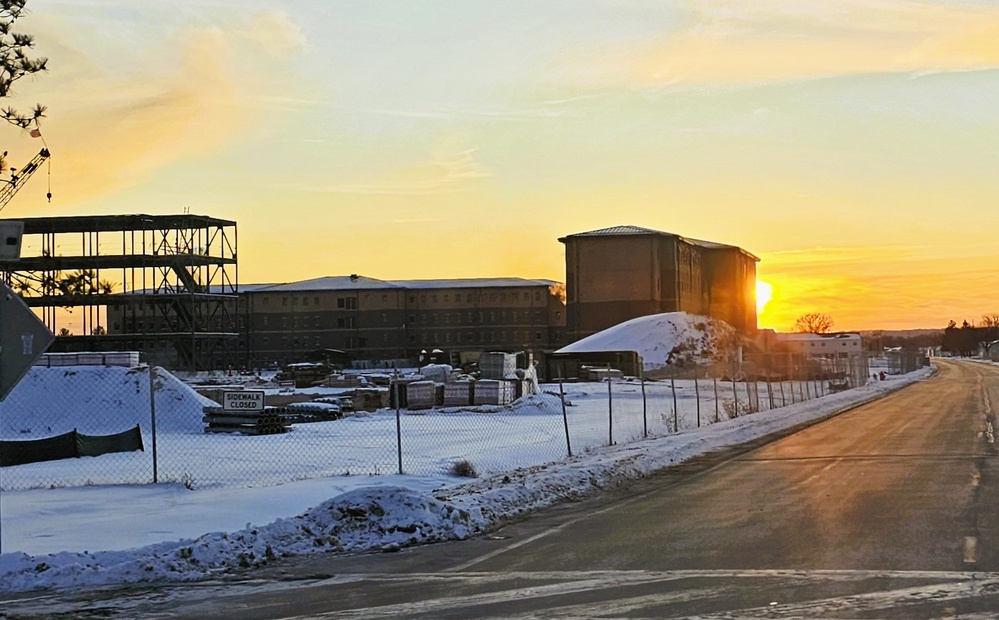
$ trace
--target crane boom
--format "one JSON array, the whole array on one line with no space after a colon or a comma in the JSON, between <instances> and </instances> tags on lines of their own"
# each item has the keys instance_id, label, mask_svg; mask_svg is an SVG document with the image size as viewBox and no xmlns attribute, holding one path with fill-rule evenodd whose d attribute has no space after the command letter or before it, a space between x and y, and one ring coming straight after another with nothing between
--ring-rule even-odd
<instances>
[{"instance_id":1,"label":"crane boom","mask_svg":"<svg viewBox=\"0 0 999 620\"><path fill-rule=\"evenodd\" d=\"M42 148L40 152L36 155L19 171L12 173L11 177L0 190L0 210L2 210L15 195L20 188L32 175L50 155L48 148Z\"/></svg>"}]
</instances>

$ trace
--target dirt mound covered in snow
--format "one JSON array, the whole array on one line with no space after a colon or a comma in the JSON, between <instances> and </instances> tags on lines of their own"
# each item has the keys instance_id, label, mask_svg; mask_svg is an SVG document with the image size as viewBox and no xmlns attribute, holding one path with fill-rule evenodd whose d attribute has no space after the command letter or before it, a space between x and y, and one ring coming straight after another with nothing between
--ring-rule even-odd
<instances>
[{"instance_id":1,"label":"dirt mound covered in snow","mask_svg":"<svg viewBox=\"0 0 999 620\"><path fill-rule=\"evenodd\" d=\"M148 368L127 368L112 366L69 366L55 368L33 367L0 406L0 439L21 440L48 437L76 430L83 434L98 435L118 433L138 425L145 430L151 428L150 381ZM167 371L156 368L156 407L157 429L162 432L203 432L202 407L212 402L198 394Z\"/></svg>"},{"instance_id":2,"label":"dirt mound covered in snow","mask_svg":"<svg viewBox=\"0 0 999 620\"><path fill-rule=\"evenodd\" d=\"M700 360L714 356L730 342L735 330L725 322L707 317L680 312L672 312L639 317L614 326L580 340L557 351L557 353L577 353L627 351L636 351L641 358L645 370L659 369L681 360L688 363L696 363Z\"/></svg>"}]
</instances>

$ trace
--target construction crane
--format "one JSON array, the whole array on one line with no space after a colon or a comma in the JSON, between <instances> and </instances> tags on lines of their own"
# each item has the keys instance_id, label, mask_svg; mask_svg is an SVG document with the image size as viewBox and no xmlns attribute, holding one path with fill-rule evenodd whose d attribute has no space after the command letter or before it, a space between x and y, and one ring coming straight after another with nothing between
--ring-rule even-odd
<instances>
[{"instance_id":1,"label":"construction crane","mask_svg":"<svg viewBox=\"0 0 999 620\"><path fill-rule=\"evenodd\" d=\"M50 154L47 148L42 148L40 152L31 159L20 171L16 171L12 168L11 178L5 182L6 184L0 190L0 210L2 210L15 195L20 188L32 175L50 156ZM51 202L51 192L47 192L47 197Z\"/></svg>"}]
</instances>

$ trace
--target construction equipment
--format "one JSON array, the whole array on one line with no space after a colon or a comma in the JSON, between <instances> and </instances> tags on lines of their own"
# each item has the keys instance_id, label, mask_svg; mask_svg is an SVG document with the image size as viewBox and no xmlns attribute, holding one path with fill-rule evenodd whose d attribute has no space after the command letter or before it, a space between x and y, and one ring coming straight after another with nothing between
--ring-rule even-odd
<instances>
[{"instance_id":1,"label":"construction equipment","mask_svg":"<svg viewBox=\"0 0 999 620\"><path fill-rule=\"evenodd\" d=\"M42 148L40 152L19 171L12 171L11 177L0 190L0 210L2 210L15 195L20 188L32 175L50 156L50 154L47 148ZM47 197L51 202L51 192L47 192Z\"/></svg>"}]
</instances>

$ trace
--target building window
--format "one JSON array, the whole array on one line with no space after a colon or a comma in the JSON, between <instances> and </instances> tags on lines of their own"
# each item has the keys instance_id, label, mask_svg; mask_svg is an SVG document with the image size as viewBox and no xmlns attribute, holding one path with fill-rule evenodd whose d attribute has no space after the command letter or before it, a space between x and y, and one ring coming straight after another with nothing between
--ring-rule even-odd
<instances>
[{"instance_id":1,"label":"building window","mask_svg":"<svg viewBox=\"0 0 999 620\"><path fill-rule=\"evenodd\" d=\"M305 306L309 305L309 301L308 297L303 297L302 304L304 306Z\"/></svg>"},{"instance_id":2,"label":"building window","mask_svg":"<svg viewBox=\"0 0 999 620\"><path fill-rule=\"evenodd\" d=\"M542 335L541 332L536 332L535 337L536 340L540 340L542 339Z\"/></svg>"},{"instance_id":3,"label":"building window","mask_svg":"<svg viewBox=\"0 0 999 620\"><path fill-rule=\"evenodd\" d=\"M387 313L382 313L381 315L383 324L388 322L388 318Z\"/></svg>"},{"instance_id":4,"label":"building window","mask_svg":"<svg viewBox=\"0 0 999 620\"><path fill-rule=\"evenodd\" d=\"M285 296L283 296L282 299L282 306L287 306L288 304L288 298Z\"/></svg>"}]
</instances>

